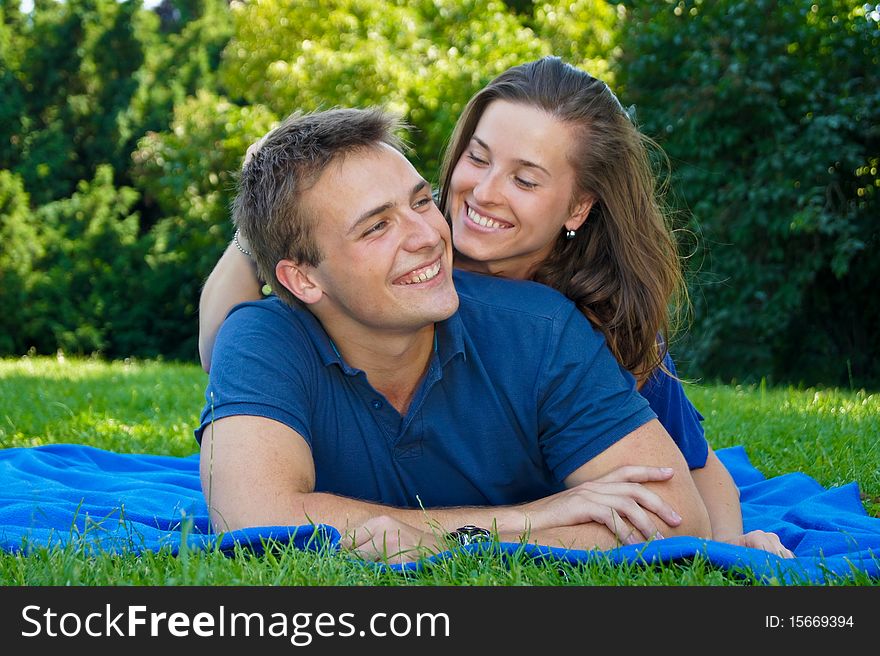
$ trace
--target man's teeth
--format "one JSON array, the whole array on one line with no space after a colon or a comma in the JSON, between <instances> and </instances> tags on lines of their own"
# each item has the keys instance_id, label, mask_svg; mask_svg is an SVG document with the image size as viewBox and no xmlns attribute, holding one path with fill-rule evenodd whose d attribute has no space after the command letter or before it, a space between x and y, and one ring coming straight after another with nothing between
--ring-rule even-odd
<instances>
[{"instance_id":1,"label":"man's teeth","mask_svg":"<svg viewBox=\"0 0 880 656\"><path fill-rule=\"evenodd\" d=\"M468 217L475 223L484 227L497 228L505 228L505 225L494 220L482 216L469 207L468 206L467 213Z\"/></svg>"},{"instance_id":2,"label":"man's teeth","mask_svg":"<svg viewBox=\"0 0 880 656\"><path fill-rule=\"evenodd\" d=\"M441 263L439 259L435 264L423 270L419 273L413 274L411 278L403 282L405 285L422 283L432 279L438 274L441 268Z\"/></svg>"}]
</instances>

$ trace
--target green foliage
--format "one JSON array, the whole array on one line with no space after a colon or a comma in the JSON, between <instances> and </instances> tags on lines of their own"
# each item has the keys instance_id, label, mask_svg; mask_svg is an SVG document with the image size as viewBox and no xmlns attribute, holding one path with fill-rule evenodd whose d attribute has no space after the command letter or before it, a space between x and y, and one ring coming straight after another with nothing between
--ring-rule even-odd
<instances>
[{"instance_id":1,"label":"green foliage","mask_svg":"<svg viewBox=\"0 0 880 656\"><path fill-rule=\"evenodd\" d=\"M189 0L172 3L165 1L173 13L175 4L182 6L181 14L186 17L172 23L178 29L163 35L157 26L158 16L144 11L138 17L147 48L144 64L137 72L138 88L125 112L120 116L120 136L124 152L131 153L137 149L139 140L153 132L161 132L168 129L176 107L201 90L214 91L217 87L216 73L222 53L232 34L232 19L225 0ZM151 210L149 195L144 210ZM147 220L152 223L152 215Z\"/></svg>"},{"instance_id":2,"label":"green foliage","mask_svg":"<svg viewBox=\"0 0 880 656\"><path fill-rule=\"evenodd\" d=\"M162 337L155 350L172 358L191 359L197 353L196 334L198 297L203 283L231 236L228 213L234 190L234 175L249 144L265 133L275 120L274 115L259 105L241 107L207 92L201 92L176 107L170 132L149 134L140 141L138 150L133 154L135 179L149 199L158 206L161 217L146 237L146 255L150 268L150 283L141 302L150 309L152 330ZM144 355L150 353L136 349L127 353Z\"/></svg>"},{"instance_id":3,"label":"green foliage","mask_svg":"<svg viewBox=\"0 0 880 656\"><path fill-rule=\"evenodd\" d=\"M34 273L27 288L28 303L20 308L19 318L25 328L22 335L28 346L44 353L59 348L67 352L84 354L108 350L116 353L120 344L128 346L141 339L147 317L142 314L136 304L144 279L144 258L138 247L139 220L132 210L139 194L129 187L114 188L110 165L99 167L93 180L80 182L75 193L69 198L46 204L37 211L38 241L44 253L33 264Z\"/></svg>"},{"instance_id":4,"label":"green foliage","mask_svg":"<svg viewBox=\"0 0 880 656\"><path fill-rule=\"evenodd\" d=\"M24 97L24 85L18 73L20 67L19 62L22 51L22 46L19 35L21 30L21 15L17 7L2 5L0 9L0 168L6 168L16 153L17 142L21 131L21 122L26 113Z\"/></svg>"},{"instance_id":5,"label":"green foliage","mask_svg":"<svg viewBox=\"0 0 880 656\"><path fill-rule=\"evenodd\" d=\"M128 154L120 137L120 120L137 88L134 75L144 61L144 46L137 33L135 16L141 9L140 0L119 3L114 0L71 0L63 3L36 3L30 21L21 25L15 40L22 50L13 75L23 82L24 105L13 141L16 148L0 166L20 172L33 201L39 204L65 197L71 193L79 180L90 178L98 164L109 163L116 170L124 170Z\"/></svg>"},{"instance_id":6,"label":"green foliage","mask_svg":"<svg viewBox=\"0 0 880 656\"><path fill-rule=\"evenodd\" d=\"M410 122L411 159L427 178L436 181L443 148L468 97L509 66L552 52L612 82L625 104L636 103L641 128L660 140L673 162L672 202L703 248L691 261L696 319L680 348L684 373L747 380L761 371L775 379L867 383L880 381L880 302L871 286L880 273L876 257L880 154L880 72L877 8L844 2L693 0L607 2L603 0L318 0L230 3L224 0L166 0L154 11L143 10L142 0L37 0L30 16L6 0L0 2L0 172L0 229L7 249L0 253L0 299L14 307L29 301L20 318L1 317L0 353L97 349L110 356L196 357L197 302L202 282L230 237L228 210L236 172L247 146L287 113L337 106L382 105ZM92 221L102 240L87 239ZM95 209L103 218L77 218Z\"/></svg>"},{"instance_id":7,"label":"green foliage","mask_svg":"<svg viewBox=\"0 0 880 656\"><path fill-rule=\"evenodd\" d=\"M297 110L307 111L334 106L383 106L404 116L416 129L411 136L415 161L426 177L436 180L443 147L466 100L484 83L510 66L549 53L548 47L500 2L493 0L421 0L414 2L387 0L310 0L296 3L266 2L235 5L236 33L226 50L220 74L231 98L246 104L264 104L280 117Z\"/></svg>"},{"instance_id":8,"label":"green foliage","mask_svg":"<svg viewBox=\"0 0 880 656\"><path fill-rule=\"evenodd\" d=\"M772 0L703 2L699 0L661 3L637 0L626 3L629 28L623 31L620 77L626 102L635 102L643 130L659 137L674 163L674 188L680 208L689 213L706 252L695 259L692 295L697 313L685 359L693 361L689 373L753 379L763 371L778 379L838 382L878 380L880 299L866 287L880 276L880 266L871 253L877 246L880 139L880 35L877 20L865 17L865 10L843 0L782 2Z\"/></svg>"},{"instance_id":9,"label":"green foliage","mask_svg":"<svg viewBox=\"0 0 880 656\"><path fill-rule=\"evenodd\" d=\"M618 5L601 0L535 0L533 26L537 34L549 43L551 53L585 70L614 87L614 61L621 55L618 44L623 14Z\"/></svg>"},{"instance_id":10,"label":"green foliage","mask_svg":"<svg viewBox=\"0 0 880 656\"><path fill-rule=\"evenodd\" d=\"M42 257L42 248L37 236L37 231L30 221L29 199L20 177L8 171L0 171L0 242L3 246L0 250L0 307L5 308L0 314L0 352L5 353L23 352L26 347L23 340L22 317L10 310L24 308L29 300L28 293L34 274L34 261Z\"/></svg>"}]
</instances>

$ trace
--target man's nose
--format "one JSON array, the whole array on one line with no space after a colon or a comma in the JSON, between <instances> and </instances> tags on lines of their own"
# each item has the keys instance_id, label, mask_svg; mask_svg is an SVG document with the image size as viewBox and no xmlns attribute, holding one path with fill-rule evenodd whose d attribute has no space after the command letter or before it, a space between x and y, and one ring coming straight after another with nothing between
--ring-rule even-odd
<instances>
[{"instance_id":1,"label":"man's nose","mask_svg":"<svg viewBox=\"0 0 880 656\"><path fill-rule=\"evenodd\" d=\"M434 217L413 212L407 218L405 226L406 231L405 246L407 250L414 251L429 248L433 248L441 241L442 237L439 226L434 224L438 221L443 222L442 216L432 221Z\"/></svg>"}]
</instances>

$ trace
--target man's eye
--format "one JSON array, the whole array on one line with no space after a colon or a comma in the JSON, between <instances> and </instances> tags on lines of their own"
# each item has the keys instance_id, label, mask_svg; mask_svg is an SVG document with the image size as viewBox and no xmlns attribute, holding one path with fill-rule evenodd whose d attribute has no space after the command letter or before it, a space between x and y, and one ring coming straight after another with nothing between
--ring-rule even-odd
<instances>
[{"instance_id":1,"label":"man's eye","mask_svg":"<svg viewBox=\"0 0 880 656\"><path fill-rule=\"evenodd\" d=\"M433 199L431 196L419 199L413 205L414 209L419 209L427 206L434 203Z\"/></svg>"},{"instance_id":2,"label":"man's eye","mask_svg":"<svg viewBox=\"0 0 880 656\"><path fill-rule=\"evenodd\" d=\"M383 220L376 223L363 233L363 236L368 236L378 232L385 228L387 224L387 221Z\"/></svg>"}]
</instances>

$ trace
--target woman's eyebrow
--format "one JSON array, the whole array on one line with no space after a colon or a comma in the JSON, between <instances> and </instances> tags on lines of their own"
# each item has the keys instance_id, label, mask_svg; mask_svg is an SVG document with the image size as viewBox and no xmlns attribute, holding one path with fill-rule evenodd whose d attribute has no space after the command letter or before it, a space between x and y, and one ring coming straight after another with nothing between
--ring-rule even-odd
<instances>
[{"instance_id":1,"label":"woman's eyebrow","mask_svg":"<svg viewBox=\"0 0 880 656\"><path fill-rule=\"evenodd\" d=\"M518 165L526 167L538 169L539 170L548 176L552 177L549 171L541 165L526 159L516 159L515 161ZM481 139L475 135L471 139L488 152L491 152L491 148Z\"/></svg>"}]
</instances>

